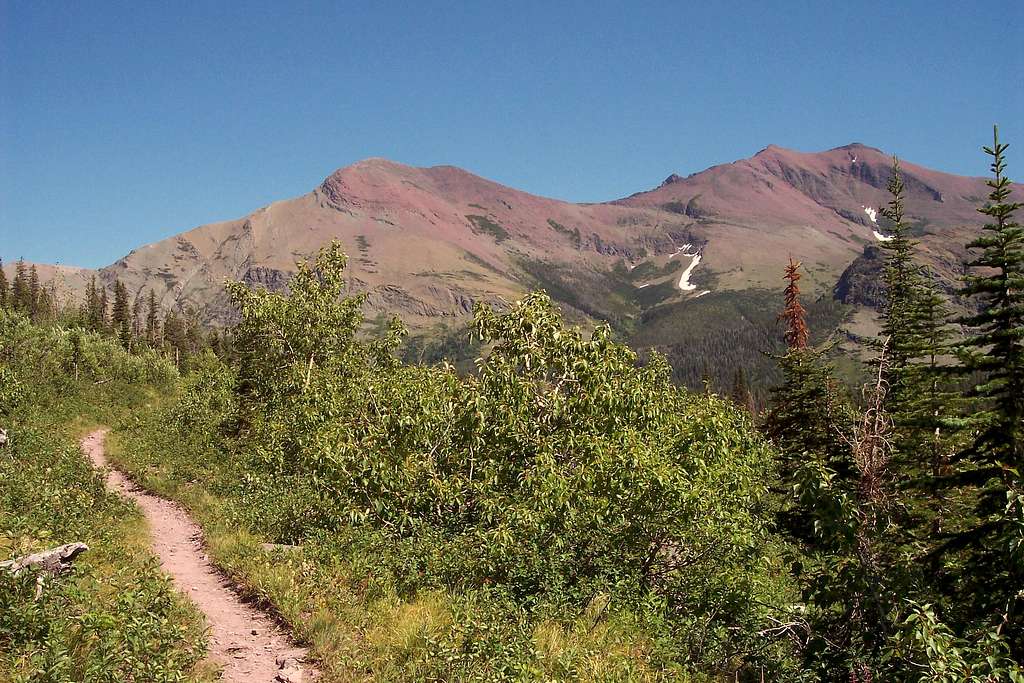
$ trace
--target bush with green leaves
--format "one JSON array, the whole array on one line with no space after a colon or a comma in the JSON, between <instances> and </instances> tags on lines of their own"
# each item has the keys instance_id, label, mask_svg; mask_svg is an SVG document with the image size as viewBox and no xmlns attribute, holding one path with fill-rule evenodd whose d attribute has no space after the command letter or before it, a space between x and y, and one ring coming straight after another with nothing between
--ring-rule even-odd
<instances>
[{"instance_id":1,"label":"bush with green leaves","mask_svg":"<svg viewBox=\"0 0 1024 683\"><path fill-rule=\"evenodd\" d=\"M342 298L344 257L336 246L323 251L314 266L301 266L285 295L233 285L228 289L242 316L234 335L241 359L238 378L239 452L248 462L243 488L250 523L279 542L320 542L352 559L371 558L367 571L405 596L433 586L461 593L488 589L531 611L558 603L570 614L604 594L611 610L632 613L671 644L678 660L719 672L735 669L741 662L785 659L762 634L771 612L789 588L768 527L766 484L772 473L773 454L745 415L725 400L683 392L671 384L669 366L657 356L644 365L602 325L590 336L566 326L548 296L535 292L502 313L480 306L474 318L475 335L490 349L473 376L461 377L450 367L403 367L391 357L402 330L397 324L379 341L359 337L361 296Z\"/></svg>"}]
</instances>

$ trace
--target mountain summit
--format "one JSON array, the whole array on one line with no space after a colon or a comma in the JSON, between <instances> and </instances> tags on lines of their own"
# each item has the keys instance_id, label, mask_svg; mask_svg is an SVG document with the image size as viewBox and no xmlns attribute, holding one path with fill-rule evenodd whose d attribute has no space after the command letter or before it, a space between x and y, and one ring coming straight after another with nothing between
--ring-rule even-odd
<instances>
[{"instance_id":1,"label":"mountain summit","mask_svg":"<svg viewBox=\"0 0 1024 683\"><path fill-rule=\"evenodd\" d=\"M194 308L207 322L226 323L233 316L221 286L226 278L272 288L283 287L297 260L306 259L331 240L340 240L350 257L349 286L368 295L368 312L398 313L416 330L466 317L477 300L499 304L542 286L577 317L606 319L627 326L647 309L696 300L707 293L777 287L781 265L790 255L805 262L811 287L829 293L845 269L870 246L887 238L882 213L892 159L880 150L856 143L817 153L798 152L771 145L751 157L684 177L672 173L658 187L607 203L575 204L518 191L452 166L417 168L377 157L336 170L307 195L273 203L239 219L205 225L136 250L100 271L104 280L122 279L133 293L153 289L164 308ZM952 279L962 267L965 234L980 223L976 210L985 194L984 180L946 174L903 162L908 218L927 258L940 275Z\"/></svg>"}]
</instances>

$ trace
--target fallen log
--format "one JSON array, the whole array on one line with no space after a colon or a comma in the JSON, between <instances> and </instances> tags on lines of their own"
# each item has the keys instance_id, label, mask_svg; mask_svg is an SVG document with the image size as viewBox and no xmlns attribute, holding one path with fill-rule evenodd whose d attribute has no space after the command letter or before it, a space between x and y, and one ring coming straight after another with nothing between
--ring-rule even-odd
<instances>
[{"instance_id":1,"label":"fallen log","mask_svg":"<svg viewBox=\"0 0 1024 683\"><path fill-rule=\"evenodd\" d=\"M0 562L0 570L5 570L16 575L29 568L33 568L51 575L60 575L68 570L77 556L89 549L85 543L75 542L59 546L51 549L28 555L16 559Z\"/></svg>"}]
</instances>

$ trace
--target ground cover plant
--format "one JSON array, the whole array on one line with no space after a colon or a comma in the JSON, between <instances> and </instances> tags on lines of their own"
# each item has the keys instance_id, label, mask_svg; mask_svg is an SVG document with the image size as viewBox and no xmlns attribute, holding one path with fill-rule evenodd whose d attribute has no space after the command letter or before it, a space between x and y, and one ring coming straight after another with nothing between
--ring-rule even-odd
<instances>
[{"instance_id":1,"label":"ground cover plant","mask_svg":"<svg viewBox=\"0 0 1024 683\"><path fill-rule=\"evenodd\" d=\"M0 447L0 552L5 560L70 542L85 542L90 549L75 560L71 573L51 578L29 570L16 575L0 570L0 679L15 681L46 681L201 680L210 672L200 664L205 651L202 619L164 578L148 549L149 540L142 519L132 506L104 490L102 479L78 450L77 438L85 425L109 421L135 401L145 401L152 391L171 387L178 374L172 365L154 354L135 356L125 353L115 340L88 333L32 325L25 316L0 309L0 427L6 430L7 443Z\"/></svg>"}]
</instances>

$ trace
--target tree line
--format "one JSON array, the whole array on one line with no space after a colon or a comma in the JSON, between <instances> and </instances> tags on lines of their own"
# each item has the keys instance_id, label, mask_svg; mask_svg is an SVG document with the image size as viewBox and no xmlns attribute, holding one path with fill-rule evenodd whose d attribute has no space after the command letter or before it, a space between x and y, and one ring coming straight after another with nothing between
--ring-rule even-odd
<instances>
[{"instance_id":1,"label":"tree line","mask_svg":"<svg viewBox=\"0 0 1024 683\"><path fill-rule=\"evenodd\" d=\"M798 637L807 666L828 680L874 681L906 676L914 680L969 681L1024 680L1017 662L1024 660L1024 364L1024 231L1014 217L1023 204L1011 200L1011 184L1006 175L1006 148L995 129L993 145L983 149L991 158L988 202L978 210L988 219L981 233L966 246L972 255L960 291L977 313L956 317L921 261L904 214L904 189L898 160L894 158L885 215L892 223L892 240L883 243L886 299L881 311L881 331L873 346L869 381L858 401L844 392L828 359L829 345L812 346L800 296L800 263L789 261L783 319L788 350L778 361L785 380L774 390L763 428L780 451L778 527L795 545L791 566L808 606Z\"/></svg>"},{"instance_id":2,"label":"tree line","mask_svg":"<svg viewBox=\"0 0 1024 683\"><path fill-rule=\"evenodd\" d=\"M164 310L152 288L145 292L141 289L132 296L124 283L117 277L110 287L93 275L87 284L83 301L79 304L72 301L61 302L54 282L41 284L35 264L27 265L20 259L15 266L15 277L10 282L0 266L0 308L22 314L36 324L59 324L65 327L75 327L117 338L125 350L131 352L152 349L164 352L182 369L195 354L209 348L218 353L227 353L230 347L229 338L215 330L204 330L194 309L179 312L171 308Z\"/></svg>"}]
</instances>

